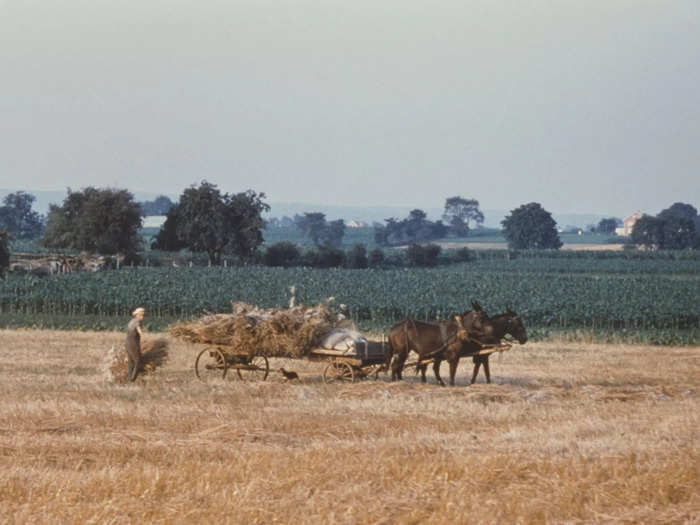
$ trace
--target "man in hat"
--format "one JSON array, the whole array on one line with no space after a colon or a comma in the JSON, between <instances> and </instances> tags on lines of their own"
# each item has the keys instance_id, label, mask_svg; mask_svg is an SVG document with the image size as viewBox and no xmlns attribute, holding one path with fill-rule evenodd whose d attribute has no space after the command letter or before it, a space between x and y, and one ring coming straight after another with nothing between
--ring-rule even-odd
<instances>
[{"instance_id":1,"label":"man in hat","mask_svg":"<svg viewBox=\"0 0 700 525\"><path fill-rule=\"evenodd\" d=\"M132 313L132 320L127 324L126 349L128 357L128 366L129 380L134 381L137 377L141 362L141 342L142 330L141 326L146 310L142 307L137 307Z\"/></svg>"}]
</instances>

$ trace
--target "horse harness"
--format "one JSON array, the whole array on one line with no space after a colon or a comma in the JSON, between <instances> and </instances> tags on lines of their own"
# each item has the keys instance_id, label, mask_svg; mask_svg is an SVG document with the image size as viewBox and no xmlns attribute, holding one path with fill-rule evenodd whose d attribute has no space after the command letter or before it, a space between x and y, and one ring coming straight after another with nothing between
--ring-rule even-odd
<instances>
[{"instance_id":1,"label":"horse harness","mask_svg":"<svg viewBox=\"0 0 700 525\"><path fill-rule=\"evenodd\" d=\"M453 334L448 336L447 331L447 323L443 322L437 323L440 330L441 338L443 344L437 349L423 356L422 359L430 359L442 352L457 338L458 331ZM418 331L414 321L412 319L408 319L404 325L405 339L405 345L408 352L415 349L411 348L408 336L408 323L409 321L413 327L414 331L418 336Z\"/></svg>"}]
</instances>

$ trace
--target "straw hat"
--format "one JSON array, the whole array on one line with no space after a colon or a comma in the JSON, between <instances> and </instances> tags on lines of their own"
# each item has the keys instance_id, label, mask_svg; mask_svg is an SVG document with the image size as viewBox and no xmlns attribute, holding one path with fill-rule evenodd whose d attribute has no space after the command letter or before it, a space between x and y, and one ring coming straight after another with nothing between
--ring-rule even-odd
<instances>
[{"instance_id":1,"label":"straw hat","mask_svg":"<svg viewBox=\"0 0 700 525\"><path fill-rule=\"evenodd\" d=\"M145 314L145 309L142 307L138 307L132 312L132 316L135 316L139 314Z\"/></svg>"}]
</instances>

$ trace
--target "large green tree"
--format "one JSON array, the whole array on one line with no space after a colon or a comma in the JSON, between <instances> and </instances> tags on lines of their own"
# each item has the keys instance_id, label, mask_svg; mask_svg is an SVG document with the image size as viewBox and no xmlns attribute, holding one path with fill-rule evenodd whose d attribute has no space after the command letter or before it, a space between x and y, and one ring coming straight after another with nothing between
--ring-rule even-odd
<instances>
[{"instance_id":1,"label":"large green tree","mask_svg":"<svg viewBox=\"0 0 700 525\"><path fill-rule=\"evenodd\" d=\"M696 208L688 204L677 202L668 208L661 211L656 217L645 215L635 223L630 238L633 243L650 248L667 249L674 250L692 248L698 248L700 244L697 228L698 220L698 214Z\"/></svg>"},{"instance_id":2,"label":"large green tree","mask_svg":"<svg viewBox=\"0 0 700 525\"><path fill-rule=\"evenodd\" d=\"M204 181L197 187L193 185L182 193L178 202L169 211L165 222L153 247L168 250L180 249L186 247L194 252L206 252L211 264L220 265L222 254L234 255L244 262L250 259L263 240L262 231L264 227L263 212L269 210L269 206L263 202L266 194L250 190L236 194L222 193L215 184Z\"/></svg>"},{"instance_id":3,"label":"large green tree","mask_svg":"<svg viewBox=\"0 0 700 525\"><path fill-rule=\"evenodd\" d=\"M678 202L676 202L668 208L661 211L657 216L658 218L663 219L673 218L689 220L693 222L698 215L697 209L693 206L689 204Z\"/></svg>"},{"instance_id":4,"label":"large green tree","mask_svg":"<svg viewBox=\"0 0 700 525\"><path fill-rule=\"evenodd\" d=\"M630 237L632 243L650 248L658 247L662 243L663 231L662 221L656 217L645 214L635 222Z\"/></svg>"},{"instance_id":5,"label":"large green tree","mask_svg":"<svg viewBox=\"0 0 700 525\"><path fill-rule=\"evenodd\" d=\"M331 221L327 221L324 214L320 212L307 212L302 215L296 215L294 218L295 225L306 235L311 238L316 246L327 245L337 247L341 245L344 235L346 226L342 219Z\"/></svg>"},{"instance_id":6,"label":"large green tree","mask_svg":"<svg viewBox=\"0 0 700 525\"><path fill-rule=\"evenodd\" d=\"M167 251L172 252L178 251L187 247L187 243L178 237L178 231L179 208L178 204L174 204L168 211L166 215L166 219L151 246L152 249Z\"/></svg>"},{"instance_id":7,"label":"large green tree","mask_svg":"<svg viewBox=\"0 0 700 525\"><path fill-rule=\"evenodd\" d=\"M5 228L15 239L30 239L40 237L43 228L42 219L39 213L31 209L36 199L35 196L25 192L20 191L8 194L3 200L4 205L0 207L0 228Z\"/></svg>"},{"instance_id":8,"label":"large green tree","mask_svg":"<svg viewBox=\"0 0 700 525\"><path fill-rule=\"evenodd\" d=\"M618 224L618 219L610 217L612 218L605 218L600 220L596 229L597 233L610 234L614 234Z\"/></svg>"},{"instance_id":9,"label":"large green tree","mask_svg":"<svg viewBox=\"0 0 700 525\"><path fill-rule=\"evenodd\" d=\"M508 242L510 249L557 249L563 246L556 229L556 223L550 214L538 203L532 202L521 206L513 210L502 222L504 235Z\"/></svg>"},{"instance_id":10,"label":"large green tree","mask_svg":"<svg viewBox=\"0 0 700 525\"><path fill-rule=\"evenodd\" d=\"M698 248L700 244L700 231L698 231L698 213L695 207L687 203L676 202L668 208L661 211L656 217L662 221L663 235L661 248L666 249L677 249Z\"/></svg>"},{"instance_id":11,"label":"large green tree","mask_svg":"<svg viewBox=\"0 0 700 525\"><path fill-rule=\"evenodd\" d=\"M483 224L484 216L480 210L478 200L472 199L466 199L459 196L455 196L446 199L444 208L443 219L450 227L452 231L456 236L461 237L467 236L470 229L470 222L477 224Z\"/></svg>"},{"instance_id":12,"label":"large green tree","mask_svg":"<svg viewBox=\"0 0 700 525\"><path fill-rule=\"evenodd\" d=\"M133 196L128 190L120 189L87 187L80 191L73 192L68 188L68 193L62 205L51 204L43 239L43 244L48 247L74 249L93 253L112 254L133 254L141 248L141 237L138 233L142 223L140 206L134 200Z\"/></svg>"},{"instance_id":13,"label":"large green tree","mask_svg":"<svg viewBox=\"0 0 700 525\"><path fill-rule=\"evenodd\" d=\"M422 209L414 209L409 212L409 216L405 219L401 220L394 218L385 219L386 225L375 223L374 228L375 243L386 246L423 241L427 241L440 238L445 237L447 233L447 228L440 220L433 222L427 219L427 215Z\"/></svg>"},{"instance_id":14,"label":"large green tree","mask_svg":"<svg viewBox=\"0 0 700 525\"><path fill-rule=\"evenodd\" d=\"M297 227L317 245L320 244L322 235L327 226L327 224L324 213L318 212L306 212L302 215L295 215L294 222Z\"/></svg>"}]
</instances>

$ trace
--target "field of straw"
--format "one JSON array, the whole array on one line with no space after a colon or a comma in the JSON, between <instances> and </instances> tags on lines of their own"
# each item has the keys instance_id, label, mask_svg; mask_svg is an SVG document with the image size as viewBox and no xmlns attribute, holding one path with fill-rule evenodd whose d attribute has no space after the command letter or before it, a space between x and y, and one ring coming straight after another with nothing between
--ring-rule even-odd
<instances>
[{"instance_id":1,"label":"field of straw","mask_svg":"<svg viewBox=\"0 0 700 525\"><path fill-rule=\"evenodd\" d=\"M122 344L124 334L17 330L0 332L0 523L684 523L700 522L700 349L558 343L529 343L491 359L492 384L465 385L472 362L462 361L457 388L422 385L410 371L402 383L390 383L386 377L354 384L322 384L323 362L273 359L274 370L266 382L242 382L235 375L203 384L193 374L195 347L169 338L169 362L127 386L107 381L101 364L112 345ZM277 370L281 366L299 373L300 381L287 382ZM145 340L169 336L146 333Z\"/></svg>"}]
</instances>

